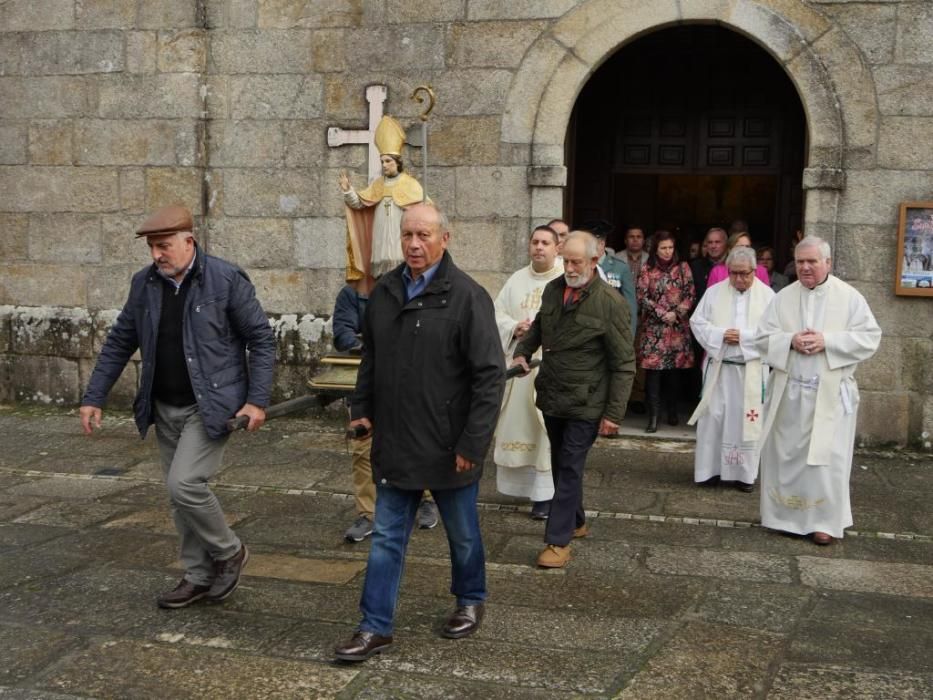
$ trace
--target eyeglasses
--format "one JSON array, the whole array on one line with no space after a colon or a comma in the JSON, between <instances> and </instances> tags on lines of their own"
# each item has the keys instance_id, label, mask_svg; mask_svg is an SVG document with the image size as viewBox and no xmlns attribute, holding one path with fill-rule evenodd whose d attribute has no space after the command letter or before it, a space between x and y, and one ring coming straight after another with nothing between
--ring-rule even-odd
<instances>
[{"instance_id":1,"label":"eyeglasses","mask_svg":"<svg viewBox=\"0 0 933 700\"><path fill-rule=\"evenodd\" d=\"M739 271L729 270L729 274L730 276L746 278L751 277L756 272L752 270L744 272Z\"/></svg>"}]
</instances>

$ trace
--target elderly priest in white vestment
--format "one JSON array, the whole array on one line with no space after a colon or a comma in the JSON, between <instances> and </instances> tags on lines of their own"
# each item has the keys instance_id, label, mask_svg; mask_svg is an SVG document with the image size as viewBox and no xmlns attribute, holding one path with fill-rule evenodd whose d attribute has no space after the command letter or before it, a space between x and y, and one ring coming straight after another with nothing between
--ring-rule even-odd
<instances>
[{"instance_id":1,"label":"elderly priest in white vestment","mask_svg":"<svg viewBox=\"0 0 933 700\"><path fill-rule=\"evenodd\" d=\"M755 328L775 293L756 277L756 252L750 247L734 247L726 260L728 279L708 288L690 319L692 332L705 351L703 391L701 401L688 423L697 425L694 478L697 483L729 482L743 492L751 492L758 473L759 456L757 444L762 422L763 387L767 377L755 345Z\"/></svg>"},{"instance_id":2,"label":"elderly priest in white vestment","mask_svg":"<svg viewBox=\"0 0 933 700\"><path fill-rule=\"evenodd\" d=\"M862 294L830 273L831 263L829 244L814 236L807 236L795 247L795 263L798 281L780 291L766 310L756 332L756 343L764 361L772 370L761 440L761 515L763 527L809 536L821 546L843 536L845 528L852 525L849 488L859 396L854 374L857 364L871 357L878 348L882 332Z\"/></svg>"},{"instance_id":3,"label":"elderly priest in white vestment","mask_svg":"<svg viewBox=\"0 0 933 700\"><path fill-rule=\"evenodd\" d=\"M502 494L532 500L531 518L547 519L554 490L550 457L550 446L541 413L535 406L534 382L524 378L520 381L508 381L495 437L494 460L497 466L497 489ZM559 234L547 226L540 226L533 231L529 241L530 264L520 269L511 276L495 299L496 319L504 352L510 360L517 342L524 336L539 310L543 291L547 283L563 274L563 266L558 255Z\"/></svg>"}]
</instances>

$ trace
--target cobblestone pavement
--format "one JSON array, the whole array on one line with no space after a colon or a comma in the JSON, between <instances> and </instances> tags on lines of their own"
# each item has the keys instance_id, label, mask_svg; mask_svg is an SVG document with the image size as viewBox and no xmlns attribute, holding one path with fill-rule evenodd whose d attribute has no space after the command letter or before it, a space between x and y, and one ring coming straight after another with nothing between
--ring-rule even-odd
<instances>
[{"instance_id":1,"label":"cobblestone pavement","mask_svg":"<svg viewBox=\"0 0 933 700\"><path fill-rule=\"evenodd\" d=\"M489 563L490 598L485 624L473 639L441 640L438 629L452 605L444 528L414 533L403 587L394 649L359 666L333 663L332 646L353 631L368 544L345 544L341 535L353 518L349 459L339 425L325 418L276 420L256 435L233 436L216 490L253 556L239 591L225 603L164 612L153 605L156 594L177 581L174 537L163 494L153 440L139 441L127 416L105 416L105 431L85 439L73 413L6 408L0 415L0 698L390 698L909 698L933 698L933 458L909 453L858 452L853 475L854 531L828 549L757 527L758 494L693 486L691 443L630 437L598 443L587 466L585 494L593 535L574 545L574 560L565 571L538 571L533 565L544 528L528 517L528 507L496 494L494 468L488 465L481 487L481 516Z\"/></svg>"}]
</instances>

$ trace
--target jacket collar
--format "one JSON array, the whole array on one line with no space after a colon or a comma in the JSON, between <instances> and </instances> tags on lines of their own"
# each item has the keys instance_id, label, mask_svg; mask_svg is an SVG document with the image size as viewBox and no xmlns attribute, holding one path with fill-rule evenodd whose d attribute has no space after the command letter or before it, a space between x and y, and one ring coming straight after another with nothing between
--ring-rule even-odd
<instances>
[{"instance_id":1,"label":"jacket collar","mask_svg":"<svg viewBox=\"0 0 933 700\"><path fill-rule=\"evenodd\" d=\"M207 256L195 241L195 255L194 264L186 278L191 277L191 283L197 282L203 287L204 272L207 262ZM155 264L156 263L152 263L148 277L149 281L168 281L160 272Z\"/></svg>"},{"instance_id":2,"label":"jacket collar","mask_svg":"<svg viewBox=\"0 0 933 700\"><path fill-rule=\"evenodd\" d=\"M421 296L443 293L449 291L451 286L450 275L451 270L455 267L449 254L446 249L431 281ZM400 306L405 306L405 284L402 274L405 268L405 263L403 263L383 277L379 282L386 285L387 290L398 302Z\"/></svg>"}]
</instances>

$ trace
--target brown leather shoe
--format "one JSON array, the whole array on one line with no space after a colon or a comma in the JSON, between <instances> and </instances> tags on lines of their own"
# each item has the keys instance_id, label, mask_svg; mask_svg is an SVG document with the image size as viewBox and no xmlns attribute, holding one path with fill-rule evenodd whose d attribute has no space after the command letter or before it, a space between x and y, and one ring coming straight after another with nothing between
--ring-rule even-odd
<instances>
[{"instance_id":1,"label":"brown leather shoe","mask_svg":"<svg viewBox=\"0 0 933 700\"><path fill-rule=\"evenodd\" d=\"M570 545L562 546L548 544L538 557L537 562L538 566L544 568L562 568L568 563L571 557Z\"/></svg>"},{"instance_id":2,"label":"brown leather shoe","mask_svg":"<svg viewBox=\"0 0 933 700\"><path fill-rule=\"evenodd\" d=\"M573 538L584 538L589 536L590 532L589 528L587 523L585 523L579 527L575 528L573 532Z\"/></svg>"},{"instance_id":3,"label":"brown leather shoe","mask_svg":"<svg viewBox=\"0 0 933 700\"><path fill-rule=\"evenodd\" d=\"M371 632L357 630L349 641L336 647L334 651L337 660L356 662L363 661L385 650L392 644L393 638L389 636L381 636Z\"/></svg>"},{"instance_id":4,"label":"brown leather shoe","mask_svg":"<svg viewBox=\"0 0 933 700\"><path fill-rule=\"evenodd\" d=\"M207 585L197 585L190 582L183 578L176 586L173 590L162 594L157 599L157 605L162 608L169 609L175 609L185 607L205 597L211 587Z\"/></svg>"},{"instance_id":5,"label":"brown leather shoe","mask_svg":"<svg viewBox=\"0 0 933 700\"><path fill-rule=\"evenodd\" d=\"M823 546L833 544L833 537L827 533L820 531L812 533L812 539L815 544Z\"/></svg>"},{"instance_id":6,"label":"brown leather shoe","mask_svg":"<svg viewBox=\"0 0 933 700\"><path fill-rule=\"evenodd\" d=\"M484 616L485 605L481 603L476 605L458 606L446 622L442 630L442 634L445 638L456 639L462 638L474 633L479 627Z\"/></svg>"},{"instance_id":7,"label":"brown leather shoe","mask_svg":"<svg viewBox=\"0 0 933 700\"><path fill-rule=\"evenodd\" d=\"M234 556L229 559L215 562L216 575L212 586L206 595L207 600L214 602L223 601L233 593L238 585L240 577L249 559L249 553L246 545L242 544L240 549Z\"/></svg>"}]
</instances>

